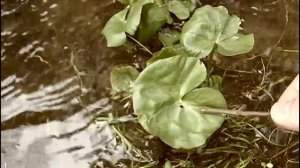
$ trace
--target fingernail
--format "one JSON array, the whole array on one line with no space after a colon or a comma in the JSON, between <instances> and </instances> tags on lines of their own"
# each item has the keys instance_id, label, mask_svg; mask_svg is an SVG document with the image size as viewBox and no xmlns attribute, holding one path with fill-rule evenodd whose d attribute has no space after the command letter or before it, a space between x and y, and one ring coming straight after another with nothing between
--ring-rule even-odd
<instances>
[{"instance_id":1,"label":"fingernail","mask_svg":"<svg viewBox=\"0 0 300 168\"><path fill-rule=\"evenodd\" d=\"M290 109L292 102L293 101L290 101L286 102L278 102L273 105L271 109L271 116L273 120L276 124L280 126L284 126L288 124L290 112L289 113Z\"/></svg>"}]
</instances>

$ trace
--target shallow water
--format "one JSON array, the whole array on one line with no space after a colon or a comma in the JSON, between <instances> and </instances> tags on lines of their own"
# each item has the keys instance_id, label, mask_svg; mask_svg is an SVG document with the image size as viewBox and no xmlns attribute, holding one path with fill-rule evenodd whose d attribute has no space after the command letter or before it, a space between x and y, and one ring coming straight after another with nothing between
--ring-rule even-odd
<instances>
[{"instance_id":1,"label":"shallow water","mask_svg":"<svg viewBox=\"0 0 300 168\"><path fill-rule=\"evenodd\" d=\"M110 0L46 0L40 1L18 0L14 1L2 0L1 5L1 141L1 168L41 167L46 168L88 168L92 162L100 160L99 165L117 165L124 168L132 154L120 140L115 135L115 130L105 121L95 124L90 121L93 116L106 116L113 113L119 109L118 105L114 104L108 93L109 83L109 72L113 66L121 64L132 64L136 61L129 56L124 48L112 49L106 47L105 39L100 34L102 28L110 16L123 7ZM267 110L272 102L269 98L252 101L242 95L247 95L247 87L252 80L259 81L261 76L262 72L252 73L253 68L261 70L263 66L260 59L252 59L248 61L245 57L250 58L259 54L266 64L271 59L269 68L271 77L282 76L292 77L299 72L298 46L299 34L298 1L238 1L229 0L221 2L211 0L209 4L223 4L246 21L244 23L245 31L254 33L256 42L254 50L241 59L237 58L219 58L217 63L221 71L225 69L229 72L224 82L224 91L231 105L238 105L245 104L248 110ZM137 133L133 124L131 133L137 145L156 160L164 158L167 147L157 140L149 142L144 137L144 132ZM276 100L287 84L283 83L279 88L269 88ZM232 79L236 70L247 71L246 76ZM150 158L135 158L141 162L146 161ZM150 143L151 149L145 147L144 141ZM204 4L209 2L200 1Z\"/></svg>"}]
</instances>

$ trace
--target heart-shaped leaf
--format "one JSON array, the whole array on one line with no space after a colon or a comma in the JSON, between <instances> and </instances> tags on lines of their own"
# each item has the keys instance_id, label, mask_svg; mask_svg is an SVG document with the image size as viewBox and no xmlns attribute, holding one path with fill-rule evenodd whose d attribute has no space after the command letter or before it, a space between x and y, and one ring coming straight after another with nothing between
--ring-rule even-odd
<instances>
[{"instance_id":1,"label":"heart-shaped leaf","mask_svg":"<svg viewBox=\"0 0 300 168\"><path fill-rule=\"evenodd\" d=\"M142 17L141 22L139 27L138 36L138 40L143 43L147 42L149 39L153 37L153 36L156 32L159 29L167 22L167 18L169 14L164 8L163 6L159 6L153 3L152 3L144 5L142 11Z\"/></svg>"},{"instance_id":2,"label":"heart-shaped leaf","mask_svg":"<svg viewBox=\"0 0 300 168\"><path fill-rule=\"evenodd\" d=\"M129 9L129 7L128 7L123 10L119 12L110 18L110 19L106 24L101 33L104 35L107 41L107 46L110 47L117 47L123 45L126 41L126 35L125 31L126 25L126 16Z\"/></svg>"},{"instance_id":3,"label":"heart-shaped leaf","mask_svg":"<svg viewBox=\"0 0 300 168\"><path fill-rule=\"evenodd\" d=\"M147 66L134 83L133 92L133 104L134 112L138 117L139 121L144 128L146 130L153 135L158 137L164 142L174 148L179 148L188 149L200 147L205 143L207 138L211 136L221 125L225 117L221 115L202 114L198 112L199 108L204 107L226 108L226 101L220 92L216 89L208 88L194 89L202 83L206 77L206 69L203 63L199 62L198 58L194 57L178 56L174 56L172 57L158 60Z\"/></svg>"},{"instance_id":4,"label":"heart-shaped leaf","mask_svg":"<svg viewBox=\"0 0 300 168\"><path fill-rule=\"evenodd\" d=\"M136 69L130 66L124 66L126 67L121 67L113 68L110 74L110 79L113 93L125 92L130 93L132 89L132 85L136 78L138 77L139 73Z\"/></svg>"},{"instance_id":5,"label":"heart-shaped leaf","mask_svg":"<svg viewBox=\"0 0 300 168\"><path fill-rule=\"evenodd\" d=\"M140 23L141 17L141 15L142 9L145 4L151 3L154 1L152 0L136 0L131 4L129 12L127 17L126 32L131 35L134 35Z\"/></svg>"},{"instance_id":6,"label":"heart-shaped leaf","mask_svg":"<svg viewBox=\"0 0 300 168\"><path fill-rule=\"evenodd\" d=\"M190 20L183 26L182 31L181 38L181 42L191 54L197 54L200 59L210 54L213 49L215 44L217 44L219 49L216 50L221 54L226 56L230 56L244 53L248 52L253 48L254 44L254 40L253 35L249 35L245 36L238 33L239 27L241 22L239 18L234 15L230 17L226 8L222 6L216 7L206 5L196 10Z\"/></svg>"}]
</instances>

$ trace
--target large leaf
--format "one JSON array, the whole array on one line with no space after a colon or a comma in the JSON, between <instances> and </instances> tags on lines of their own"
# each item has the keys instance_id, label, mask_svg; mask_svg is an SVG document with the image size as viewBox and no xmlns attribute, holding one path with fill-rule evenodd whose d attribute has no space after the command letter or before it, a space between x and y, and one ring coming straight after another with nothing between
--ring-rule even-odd
<instances>
[{"instance_id":1,"label":"large leaf","mask_svg":"<svg viewBox=\"0 0 300 168\"><path fill-rule=\"evenodd\" d=\"M141 14L143 6L146 4L153 2L153 0L136 0L131 4L129 12L127 17L126 32L131 35L134 35L140 23L141 18Z\"/></svg>"},{"instance_id":2,"label":"large leaf","mask_svg":"<svg viewBox=\"0 0 300 168\"><path fill-rule=\"evenodd\" d=\"M200 63L196 57L176 56L172 57L158 60L147 66L135 81L133 89L133 106L135 114L138 115L139 122L148 132L158 137L164 142L174 148L179 148L188 149L200 147L205 143L207 138L211 136L220 126L225 118L221 115L214 115L199 113L198 110L201 107L211 107L226 108L226 103L221 93L214 89L206 88L192 90L201 84L206 79L206 69L203 63ZM195 101L191 100L192 97Z\"/></svg>"},{"instance_id":3,"label":"large leaf","mask_svg":"<svg viewBox=\"0 0 300 168\"><path fill-rule=\"evenodd\" d=\"M138 77L139 73L137 70L130 66L127 66L123 67L113 68L110 74L110 78L112 89L112 90L114 93L125 92L130 93L132 89L132 85L136 78Z\"/></svg>"},{"instance_id":4,"label":"large leaf","mask_svg":"<svg viewBox=\"0 0 300 168\"><path fill-rule=\"evenodd\" d=\"M144 5L142 12L142 17L138 33L138 40L143 43L147 42L150 38L151 39L158 29L160 29L167 21L168 13L166 13L166 11L163 6L159 7L159 6L153 3L148 4Z\"/></svg>"},{"instance_id":5,"label":"large leaf","mask_svg":"<svg viewBox=\"0 0 300 168\"><path fill-rule=\"evenodd\" d=\"M222 6L216 7L206 5L196 10L191 18L183 27L180 41L191 54L197 54L200 59L210 54L213 49L216 43L219 47L218 52L226 56L230 56L244 53L248 52L252 49L254 44L254 40L253 35L244 36L238 33L240 23L240 19L234 15L230 17L226 8Z\"/></svg>"},{"instance_id":6,"label":"large leaf","mask_svg":"<svg viewBox=\"0 0 300 168\"><path fill-rule=\"evenodd\" d=\"M126 25L126 16L129 9L129 7L128 7L123 10L119 12L110 18L110 19L106 24L101 33L104 35L107 41L107 46L110 47L117 47L123 45L126 41L126 35L125 31Z\"/></svg>"}]
</instances>

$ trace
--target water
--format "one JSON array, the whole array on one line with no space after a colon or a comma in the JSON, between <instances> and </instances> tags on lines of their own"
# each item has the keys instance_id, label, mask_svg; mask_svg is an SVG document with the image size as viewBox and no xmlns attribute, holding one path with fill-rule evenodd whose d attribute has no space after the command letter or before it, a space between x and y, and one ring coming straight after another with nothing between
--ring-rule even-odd
<instances>
[{"instance_id":1,"label":"water","mask_svg":"<svg viewBox=\"0 0 300 168\"><path fill-rule=\"evenodd\" d=\"M98 160L98 166L127 167L124 165L130 165L133 155L126 145L116 136L116 130L105 121L95 123L91 120L93 116L109 116L122 108L111 100L109 94L109 72L113 66L123 64L133 64L136 60L129 56L124 48L112 49L106 47L105 39L100 34L101 30L108 19L123 7L110 0L46 0L40 1L18 0L13 1L1 0L1 141L1 168L28 168L55 168L88 168L90 164ZM255 50L245 56L251 58L256 55L260 55L266 65L272 56L268 69L272 70L269 76L274 77L283 76L292 77L299 72L298 47L299 34L298 1L234 1L228 0L223 2L217 1L210 2L210 4L223 4L231 11L238 14L244 21L245 31L254 33L256 38ZM263 71L235 78L235 85L230 82L236 70L252 72L253 68L262 69L261 59L219 58L218 68L228 70L228 76L225 80L224 91L231 105L245 104L247 109L266 109L270 107L270 98L258 99L260 103L245 98L249 91L247 87L252 80L260 81ZM170 151L166 146L156 139L146 138L146 134L136 124L132 123L127 125L126 131L132 136L136 146L150 156L146 158L134 158L140 162L152 160L162 160L169 155ZM273 88L269 89L277 98L288 83L284 83L276 93ZM244 81L244 87L239 83ZM265 95L258 93L257 97ZM204 4L209 2L200 1Z\"/></svg>"}]
</instances>

